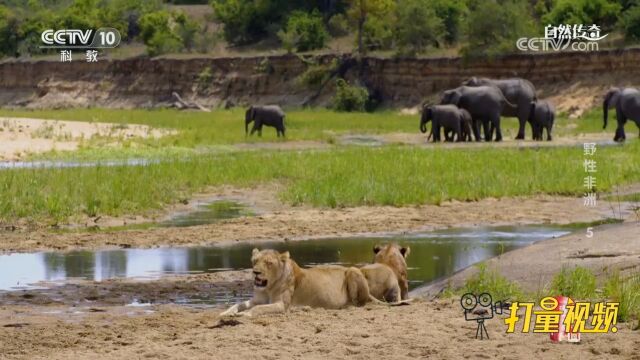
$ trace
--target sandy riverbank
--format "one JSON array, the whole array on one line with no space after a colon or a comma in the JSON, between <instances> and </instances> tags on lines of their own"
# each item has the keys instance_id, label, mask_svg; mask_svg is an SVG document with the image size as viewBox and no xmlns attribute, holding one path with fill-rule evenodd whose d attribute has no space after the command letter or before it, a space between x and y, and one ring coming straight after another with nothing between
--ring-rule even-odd
<instances>
[{"instance_id":1,"label":"sandy riverbank","mask_svg":"<svg viewBox=\"0 0 640 360\"><path fill-rule=\"evenodd\" d=\"M458 227L540 224L565 224L596 221L608 218L620 217L618 206L601 200L597 207L584 207L580 198L541 195L533 197L494 199L490 198L474 202L449 202L439 205L427 205L411 207L365 207L334 209L294 208L277 205L268 205L268 201L261 202L267 207L275 206L260 215L221 221L214 224L184 228L161 228L108 232L91 232L87 231L54 233L48 230L26 231L5 231L0 238L0 252L22 252L44 250L63 250L97 248L175 246L200 245L225 242L252 241L288 241L304 239L366 235L379 233L428 231L441 228ZM623 218L630 218L635 215L624 205L621 209Z\"/></svg>"}]
</instances>

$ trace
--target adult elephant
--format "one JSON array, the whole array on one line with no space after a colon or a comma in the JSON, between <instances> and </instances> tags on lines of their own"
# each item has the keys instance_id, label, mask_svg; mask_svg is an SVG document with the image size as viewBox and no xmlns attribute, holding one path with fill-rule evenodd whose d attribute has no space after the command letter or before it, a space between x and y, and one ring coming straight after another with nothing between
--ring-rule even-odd
<instances>
[{"instance_id":1,"label":"adult elephant","mask_svg":"<svg viewBox=\"0 0 640 360\"><path fill-rule=\"evenodd\" d=\"M425 134L427 130L427 123L432 121L432 129L428 139L433 135L433 142L437 142L441 140L441 129L444 130L446 141L453 141L457 135L457 142L464 141L463 133L471 131L465 128L467 125L463 110L454 105L432 105L423 107L420 124L420 131ZM449 132L453 132L451 136L448 135Z\"/></svg>"},{"instance_id":2,"label":"adult elephant","mask_svg":"<svg viewBox=\"0 0 640 360\"><path fill-rule=\"evenodd\" d=\"M611 88L605 96L603 104L604 122L603 129L606 128L608 119L608 110L615 107L616 111L616 116L618 125L614 137L614 141L619 142L623 142L626 138L624 127L627 120L633 120L640 129L640 91L634 88Z\"/></svg>"},{"instance_id":3,"label":"adult elephant","mask_svg":"<svg viewBox=\"0 0 640 360\"><path fill-rule=\"evenodd\" d=\"M248 125L252 122L254 122L250 134L252 136L257 130L260 137L262 134L262 126L268 126L276 128L277 136L285 136L285 127L284 123L285 113L278 105L268 105L266 106L252 106L247 109L245 116L245 134L248 134Z\"/></svg>"},{"instance_id":4,"label":"adult elephant","mask_svg":"<svg viewBox=\"0 0 640 360\"><path fill-rule=\"evenodd\" d=\"M500 89L504 96L508 101L516 106L515 108L507 107L503 108L501 115L507 117L517 117L519 121L519 128L518 133L515 139L521 140L525 139L525 125L529 117L531 102L537 100L535 87L530 81L521 78L499 79L495 79L472 77L461 84L468 86L494 86Z\"/></svg>"},{"instance_id":5,"label":"adult elephant","mask_svg":"<svg viewBox=\"0 0 640 360\"><path fill-rule=\"evenodd\" d=\"M551 141L552 137L551 133L555 119L555 108L549 101L539 100L531 103L531 108L529 118L528 120L531 126L534 140L541 141L543 137L543 132L546 128L547 136L547 141Z\"/></svg>"},{"instance_id":6,"label":"adult elephant","mask_svg":"<svg viewBox=\"0 0 640 360\"><path fill-rule=\"evenodd\" d=\"M478 86L476 87L464 86L444 91L441 100L441 104L452 104L464 109L470 113L473 120L473 130L476 140L480 139L479 127L481 122L484 128L485 141L491 141L493 137L493 131L496 131L495 141L502 141L502 135L500 125L500 115L505 107L514 108L516 107L508 101L497 87L493 86Z\"/></svg>"}]
</instances>

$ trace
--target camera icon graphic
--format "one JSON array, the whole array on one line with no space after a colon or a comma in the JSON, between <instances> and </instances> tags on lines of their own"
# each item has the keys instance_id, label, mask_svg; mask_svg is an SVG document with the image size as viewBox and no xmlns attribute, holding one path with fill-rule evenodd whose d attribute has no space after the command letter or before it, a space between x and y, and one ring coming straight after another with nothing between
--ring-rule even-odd
<instances>
[{"instance_id":1,"label":"camera icon graphic","mask_svg":"<svg viewBox=\"0 0 640 360\"><path fill-rule=\"evenodd\" d=\"M482 341L486 334L487 340L489 337L484 321L493 318L495 314L501 315L503 312L503 307L509 305L501 301L494 303L492 297L489 293L483 293L478 296L472 293L466 293L461 297L460 302L462 308L463 308L466 321L476 321L478 325L475 338L477 339L479 334Z\"/></svg>"}]
</instances>

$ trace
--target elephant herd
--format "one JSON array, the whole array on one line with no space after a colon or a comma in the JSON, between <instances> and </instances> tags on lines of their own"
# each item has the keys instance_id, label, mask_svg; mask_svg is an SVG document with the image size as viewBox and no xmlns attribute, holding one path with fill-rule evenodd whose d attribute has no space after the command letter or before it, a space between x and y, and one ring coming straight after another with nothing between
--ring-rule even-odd
<instances>
[{"instance_id":1,"label":"elephant herd","mask_svg":"<svg viewBox=\"0 0 640 360\"><path fill-rule=\"evenodd\" d=\"M542 140L545 128L547 135L547 141L552 139L551 133L555 117L555 110L552 104L547 101L537 99L534 85L527 80L518 78L498 80L474 77L463 82L461 86L454 89L444 91L439 105L428 105L423 107L420 124L420 130L425 134L427 122L432 122L432 128L429 138L433 137L434 142L440 141L440 130L444 130L445 141L472 141L472 136L477 142L482 140L480 131L482 127L485 141L502 141L501 116L519 118L519 127L516 139L524 139L526 122L530 123L534 140Z\"/></svg>"},{"instance_id":2,"label":"elephant herd","mask_svg":"<svg viewBox=\"0 0 640 360\"><path fill-rule=\"evenodd\" d=\"M441 141L441 129L444 133L444 141L502 141L501 117L516 117L520 123L516 140L525 139L525 126L528 121L531 127L533 140L543 140L543 134L546 129L546 141L552 141L552 130L555 119L555 108L549 101L537 99L534 85L526 79L516 78L498 80L494 79L472 77L464 82L457 88L444 91L439 105L427 105L422 108L420 123L420 132L427 133L427 123L432 122L431 131L428 138L436 142ZM623 128L627 120L633 120L640 129L640 91L633 88L611 88L606 94L603 104L604 128L607 126L608 110L615 107L618 126L615 133L614 141L621 142L627 139ZM261 136L263 126L275 127L278 136L285 136L284 111L277 105L251 106L245 113L245 133L249 134L248 125L253 122L250 134L257 132ZM482 128L484 137L480 134Z\"/></svg>"}]
</instances>

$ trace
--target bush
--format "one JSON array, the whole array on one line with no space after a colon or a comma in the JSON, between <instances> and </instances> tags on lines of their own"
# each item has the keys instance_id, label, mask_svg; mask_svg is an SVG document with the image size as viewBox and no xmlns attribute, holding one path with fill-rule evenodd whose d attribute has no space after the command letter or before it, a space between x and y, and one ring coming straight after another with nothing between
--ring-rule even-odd
<instances>
[{"instance_id":1,"label":"bush","mask_svg":"<svg viewBox=\"0 0 640 360\"><path fill-rule=\"evenodd\" d=\"M328 24L328 29L330 34L334 37L346 36L349 32L349 26L347 18L344 14L335 14L329 19Z\"/></svg>"},{"instance_id":2,"label":"bush","mask_svg":"<svg viewBox=\"0 0 640 360\"><path fill-rule=\"evenodd\" d=\"M395 34L396 43L399 54L412 56L425 50L428 46L438 46L445 32L444 26L442 20L437 17L435 11L430 6L429 0L401 0L398 5L397 10L397 24Z\"/></svg>"},{"instance_id":3,"label":"bush","mask_svg":"<svg viewBox=\"0 0 640 360\"><path fill-rule=\"evenodd\" d=\"M202 36L201 28L199 24L187 17L184 13L181 12L174 15L173 20L175 22L175 26L174 30L176 34L181 40L182 44L184 48L190 51L195 47L196 41L197 38L201 38Z\"/></svg>"},{"instance_id":4,"label":"bush","mask_svg":"<svg viewBox=\"0 0 640 360\"><path fill-rule=\"evenodd\" d=\"M297 51L306 51L323 48L328 37L328 34L324 26L322 18L318 12L307 13L302 11L294 11L288 19L285 32L291 36L295 37L295 44Z\"/></svg>"},{"instance_id":5,"label":"bush","mask_svg":"<svg viewBox=\"0 0 640 360\"><path fill-rule=\"evenodd\" d=\"M338 79L336 82L336 93L333 99L334 108L338 111L354 112L355 111L362 112L366 110L367 101L369 97L369 94L367 89L363 87L355 85L350 85L343 79Z\"/></svg>"},{"instance_id":6,"label":"bush","mask_svg":"<svg viewBox=\"0 0 640 360\"><path fill-rule=\"evenodd\" d=\"M620 22L626 38L628 40L632 40L636 41L640 40L640 5L635 5L637 6L632 7L624 13Z\"/></svg>"},{"instance_id":7,"label":"bush","mask_svg":"<svg viewBox=\"0 0 640 360\"><path fill-rule=\"evenodd\" d=\"M154 56L167 53L179 52L183 50L192 50L202 41L198 40L206 36L198 24L191 20L183 13L172 13L163 10L146 14L140 18L140 23L141 37L147 48L148 55Z\"/></svg>"},{"instance_id":8,"label":"bush","mask_svg":"<svg viewBox=\"0 0 640 360\"><path fill-rule=\"evenodd\" d=\"M467 279L461 291L463 293L472 293L477 296L485 292L490 294L494 301L512 300L516 300L522 297L522 291L517 283L510 281L500 274L495 270L489 270L484 262L477 265L478 271L477 273Z\"/></svg>"},{"instance_id":9,"label":"bush","mask_svg":"<svg viewBox=\"0 0 640 360\"><path fill-rule=\"evenodd\" d=\"M553 278L551 291L556 295L561 295L570 297L574 300L588 300L594 298L596 287L596 278L592 272L588 269L583 267L578 266L571 270L564 268Z\"/></svg>"},{"instance_id":10,"label":"bush","mask_svg":"<svg viewBox=\"0 0 640 360\"><path fill-rule=\"evenodd\" d=\"M309 64L307 70L303 73L296 79L299 84L304 86L311 87L315 87L320 85L329 79L332 72L338 68L338 59L334 59L328 64Z\"/></svg>"}]
</instances>

